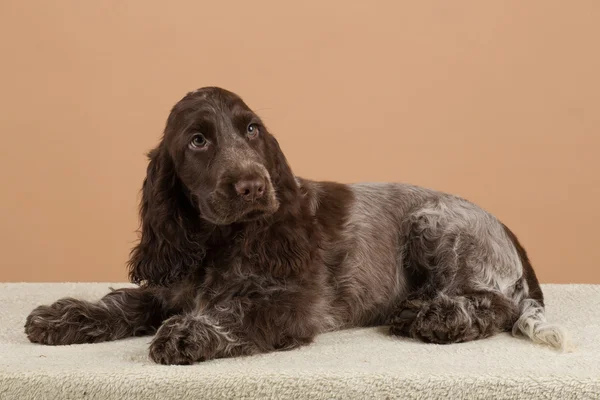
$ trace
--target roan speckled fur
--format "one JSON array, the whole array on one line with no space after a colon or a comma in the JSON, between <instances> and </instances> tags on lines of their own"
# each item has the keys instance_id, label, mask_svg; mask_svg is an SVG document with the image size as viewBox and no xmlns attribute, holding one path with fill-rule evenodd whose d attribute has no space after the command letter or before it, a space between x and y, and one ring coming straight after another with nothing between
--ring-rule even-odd
<instances>
[{"instance_id":1,"label":"roan speckled fur","mask_svg":"<svg viewBox=\"0 0 600 400\"><path fill-rule=\"evenodd\" d=\"M52 345L99 342L156 333L150 347L150 358L162 364L187 364L212 359L291 349L311 342L318 333L345 328L389 324L391 334L442 344L480 339L505 331L522 334L537 342L563 349L566 343L565 332L545 321L543 295L525 251L511 231L488 212L459 197L406 184L345 184L311 181L294 176L278 144L256 114L234 93L210 86L187 94L171 111L160 145L149 154L149 163L142 193L140 242L132 251L129 267L131 279L140 287L115 290L96 303L67 298L31 311L24 328L30 341Z\"/></svg>"}]
</instances>

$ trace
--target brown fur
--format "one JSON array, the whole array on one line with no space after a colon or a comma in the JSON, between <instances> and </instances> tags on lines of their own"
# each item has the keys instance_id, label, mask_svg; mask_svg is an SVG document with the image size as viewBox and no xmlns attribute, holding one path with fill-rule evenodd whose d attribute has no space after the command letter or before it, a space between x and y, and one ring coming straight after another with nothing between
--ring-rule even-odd
<instances>
[{"instance_id":1,"label":"brown fur","mask_svg":"<svg viewBox=\"0 0 600 400\"><path fill-rule=\"evenodd\" d=\"M529 288L529 297L535 300L543 307L544 305L544 297L535 272L530 261L527 253L519 241L516 235L507 227L503 224L505 231L516 248L523 266L523 276Z\"/></svg>"},{"instance_id":2,"label":"brown fur","mask_svg":"<svg viewBox=\"0 0 600 400\"><path fill-rule=\"evenodd\" d=\"M510 296L528 297L526 288L518 283L524 278L536 299L541 299L541 291L525 252L509 230L510 243L494 218L475 206L456 197L408 185L347 185L330 182L315 182L295 177L278 143L262 122L238 96L220 88L204 88L184 96L171 110L160 145L149 153L149 163L142 190L140 243L131 252L129 275L139 288L115 290L96 303L67 298L31 311L24 328L30 341L52 345L96 342L156 333L150 347L150 358L162 364L186 364L205 360L294 348L311 342L318 333L345 327L390 323L393 334L406 335L430 342L451 343L482 338L510 329L517 319L519 303ZM515 246L524 268L521 273Z\"/></svg>"}]
</instances>

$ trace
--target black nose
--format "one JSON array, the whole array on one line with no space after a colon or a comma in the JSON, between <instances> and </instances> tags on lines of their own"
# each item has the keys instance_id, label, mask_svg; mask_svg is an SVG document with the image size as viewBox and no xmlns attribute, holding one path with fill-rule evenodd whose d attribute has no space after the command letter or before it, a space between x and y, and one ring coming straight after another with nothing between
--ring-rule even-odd
<instances>
[{"instance_id":1,"label":"black nose","mask_svg":"<svg viewBox=\"0 0 600 400\"><path fill-rule=\"evenodd\" d=\"M247 201L253 201L260 198L264 195L265 187L264 179L258 178L254 178L250 179L243 179L234 184L237 194Z\"/></svg>"}]
</instances>

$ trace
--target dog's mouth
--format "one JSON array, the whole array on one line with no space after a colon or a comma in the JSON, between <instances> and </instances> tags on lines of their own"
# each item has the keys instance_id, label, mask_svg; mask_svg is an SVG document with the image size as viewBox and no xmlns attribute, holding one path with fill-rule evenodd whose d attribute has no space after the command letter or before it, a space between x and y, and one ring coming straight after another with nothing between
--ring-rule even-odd
<instances>
[{"instance_id":1,"label":"dog's mouth","mask_svg":"<svg viewBox=\"0 0 600 400\"><path fill-rule=\"evenodd\" d=\"M235 223L256 221L274 214L279 208L279 202L273 193L269 193L267 197L253 204L245 204L242 202L233 201L229 198L224 198L215 193L215 196L210 197L205 207L201 207L203 218L218 225L227 225Z\"/></svg>"},{"instance_id":2,"label":"dog's mouth","mask_svg":"<svg viewBox=\"0 0 600 400\"><path fill-rule=\"evenodd\" d=\"M241 218L245 220L251 220L259 218L265 215L266 213L266 211L262 210L254 210L252 211L251 211L242 216Z\"/></svg>"},{"instance_id":3,"label":"dog's mouth","mask_svg":"<svg viewBox=\"0 0 600 400\"><path fill-rule=\"evenodd\" d=\"M265 201L250 206L239 215L236 222L245 222L257 220L274 214L278 210L279 206L279 202L272 192L270 193L268 199L265 199Z\"/></svg>"}]
</instances>

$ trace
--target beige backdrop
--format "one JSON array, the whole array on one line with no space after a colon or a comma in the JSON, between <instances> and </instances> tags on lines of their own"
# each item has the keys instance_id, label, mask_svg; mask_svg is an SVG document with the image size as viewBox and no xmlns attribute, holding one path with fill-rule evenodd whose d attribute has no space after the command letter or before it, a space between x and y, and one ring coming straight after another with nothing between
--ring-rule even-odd
<instances>
[{"instance_id":1,"label":"beige backdrop","mask_svg":"<svg viewBox=\"0 0 600 400\"><path fill-rule=\"evenodd\" d=\"M146 166L145 152L156 144L171 106L188 91L206 85L219 85L241 94L277 135L297 174L305 177L345 181L405 181L460 194L493 212L516 232L528 249L542 282L600 282L599 244L600 206L600 1L463 1L240 1L236 2L32 1L4 0L0 2L0 169L1 281L113 281L126 279L125 263L136 236L139 192Z\"/></svg>"}]
</instances>

